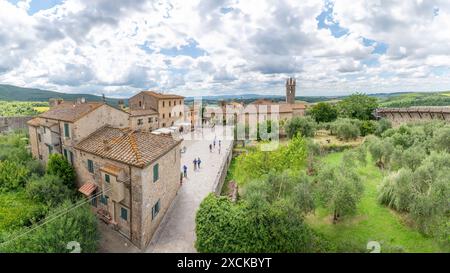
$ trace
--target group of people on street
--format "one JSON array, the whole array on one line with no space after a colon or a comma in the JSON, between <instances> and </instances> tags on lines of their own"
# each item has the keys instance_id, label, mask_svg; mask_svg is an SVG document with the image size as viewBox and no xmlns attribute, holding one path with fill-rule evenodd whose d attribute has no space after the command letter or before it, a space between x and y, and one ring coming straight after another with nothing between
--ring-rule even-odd
<instances>
[{"instance_id":1,"label":"group of people on street","mask_svg":"<svg viewBox=\"0 0 450 273\"><path fill-rule=\"evenodd\" d=\"M216 147L216 142L218 145L218 151L220 155L221 149L221 140L218 140L218 142L216 136L211 144L209 144L210 153L214 151ZM201 161L200 157L196 157L198 158L194 158L193 162L194 166L194 171L200 170L202 161ZM183 171L181 180L181 184L183 178L187 178L187 173L188 167L185 165L183 165Z\"/></svg>"},{"instance_id":2,"label":"group of people on street","mask_svg":"<svg viewBox=\"0 0 450 273\"><path fill-rule=\"evenodd\" d=\"M194 166L194 171L198 170L199 168L200 170L201 160L199 156L198 158L194 158L193 162Z\"/></svg>"},{"instance_id":3,"label":"group of people on street","mask_svg":"<svg viewBox=\"0 0 450 273\"><path fill-rule=\"evenodd\" d=\"M196 171L200 169L201 167L201 162L202 162L199 156L198 158L194 158L193 162L194 166L194 171ZM186 178L187 178L187 171L188 167L185 165L183 165L183 177Z\"/></svg>"},{"instance_id":4,"label":"group of people on street","mask_svg":"<svg viewBox=\"0 0 450 273\"><path fill-rule=\"evenodd\" d=\"M217 143L216 137L215 137L212 144L209 144L210 153L211 152L212 152L214 151L212 150L216 148L216 141ZM221 149L221 140L218 140L218 151L220 155Z\"/></svg>"}]
</instances>

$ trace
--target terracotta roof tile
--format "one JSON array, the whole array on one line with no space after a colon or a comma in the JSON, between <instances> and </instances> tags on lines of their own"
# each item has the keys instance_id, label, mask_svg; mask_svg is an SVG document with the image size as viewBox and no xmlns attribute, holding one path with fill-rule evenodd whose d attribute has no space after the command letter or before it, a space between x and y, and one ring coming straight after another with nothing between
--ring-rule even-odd
<instances>
[{"instance_id":1,"label":"terracotta roof tile","mask_svg":"<svg viewBox=\"0 0 450 273\"><path fill-rule=\"evenodd\" d=\"M39 117L45 118L65 121L69 122L73 122L79 119L94 110L105 104L101 102L89 102L81 103L65 102L53 107L45 113L39 115Z\"/></svg>"},{"instance_id":2,"label":"terracotta roof tile","mask_svg":"<svg viewBox=\"0 0 450 273\"><path fill-rule=\"evenodd\" d=\"M170 136L153 134L149 132L137 131L133 131L128 128L121 129L105 126L95 132L77 144L75 148L85 152L90 153L116 161L142 168L166 153L181 142L181 140L175 140Z\"/></svg>"},{"instance_id":3,"label":"terracotta roof tile","mask_svg":"<svg viewBox=\"0 0 450 273\"><path fill-rule=\"evenodd\" d=\"M28 121L27 122L28 125L36 127L40 126L41 123L40 122L39 118L34 118Z\"/></svg>"},{"instance_id":4,"label":"terracotta roof tile","mask_svg":"<svg viewBox=\"0 0 450 273\"><path fill-rule=\"evenodd\" d=\"M106 163L106 164L101 167L100 169L105 172L110 174L115 175L117 176L123 169L114 165Z\"/></svg>"},{"instance_id":5,"label":"terracotta roof tile","mask_svg":"<svg viewBox=\"0 0 450 273\"><path fill-rule=\"evenodd\" d=\"M79 188L79 190L78 191L87 196L89 196L97 189L97 185L93 183L89 182L84 184Z\"/></svg>"},{"instance_id":6,"label":"terracotta roof tile","mask_svg":"<svg viewBox=\"0 0 450 273\"><path fill-rule=\"evenodd\" d=\"M144 92L146 94L150 95L159 99L184 99L185 97L173 94L168 94L160 93L153 91L141 91Z\"/></svg>"}]
</instances>

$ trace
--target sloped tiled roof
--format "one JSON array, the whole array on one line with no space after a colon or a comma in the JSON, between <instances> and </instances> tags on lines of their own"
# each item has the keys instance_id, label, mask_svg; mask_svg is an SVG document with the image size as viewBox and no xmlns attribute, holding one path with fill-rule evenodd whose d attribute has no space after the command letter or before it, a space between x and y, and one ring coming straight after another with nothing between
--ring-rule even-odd
<instances>
[{"instance_id":1,"label":"sloped tiled roof","mask_svg":"<svg viewBox=\"0 0 450 273\"><path fill-rule=\"evenodd\" d=\"M268 105L277 104L272 101L273 100L266 99L258 99L254 101L249 104L258 105Z\"/></svg>"},{"instance_id":2,"label":"sloped tiled roof","mask_svg":"<svg viewBox=\"0 0 450 273\"><path fill-rule=\"evenodd\" d=\"M93 183L89 182L84 184L79 188L79 190L78 191L87 196L89 196L97 189L97 185Z\"/></svg>"},{"instance_id":3,"label":"sloped tiled roof","mask_svg":"<svg viewBox=\"0 0 450 273\"><path fill-rule=\"evenodd\" d=\"M69 122L73 122L79 119L94 110L105 104L102 102L90 102L80 103L68 102L64 102L60 104L53 107L49 110L44 113L40 114L39 117L45 118L65 121Z\"/></svg>"},{"instance_id":4,"label":"sloped tiled roof","mask_svg":"<svg viewBox=\"0 0 450 273\"><path fill-rule=\"evenodd\" d=\"M105 172L110 174L115 175L117 176L123 169L114 165L110 164L107 163L101 167L101 170Z\"/></svg>"},{"instance_id":5,"label":"sloped tiled roof","mask_svg":"<svg viewBox=\"0 0 450 273\"><path fill-rule=\"evenodd\" d=\"M27 124L35 127L42 126L46 127L51 128L55 126L58 126L58 122L57 122L53 120L46 120L43 118L37 117L28 121Z\"/></svg>"},{"instance_id":6,"label":"sloped tiled roof","mask_svg":"<svg viewBox=\"0 0 450 273\"><path fill-rule=\"evenodd\" d=\"M150 95L159 99L184 99L184 97L182 96L177 95L173 94L168 94L160 93L153 91L143 91L143 93Z\"/></svg>"},{"instance_id":7,"label":"sloped tiled roof","mask_svg":"<svg viewBox=\"0 0 450 273\"><path fill-rule=\"evenodd\" d=\"M41 126L39 125L41 124L39 118L34 118L32 119L28 121L27 120L27 124L35 127Z\"/></svg>"},{"instance_id":8,"label":"sloped tiled roof","mask_svg":"<svg viewBox=\"0 0 450 273\"><path fill-rule=\"evenodd\" d=\"M142 168L151 163L169 151L181 142L181 140L174 140L171 136L161 135L156 135L149 132L137 131L133 131L128 128L122 129L106 126L101 128L77 144L75 148L85 152L93 154L116 161Z\"/></svg>"}]
</instances>

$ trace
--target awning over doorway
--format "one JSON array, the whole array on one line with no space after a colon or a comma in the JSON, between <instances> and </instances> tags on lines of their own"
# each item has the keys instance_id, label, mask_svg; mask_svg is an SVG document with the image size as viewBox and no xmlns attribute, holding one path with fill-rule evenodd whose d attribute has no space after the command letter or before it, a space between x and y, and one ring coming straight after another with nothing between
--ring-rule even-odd
<instances>
[{"instance_id":1,"label":"awning over doorway","mask_svg":"<svg viewBox=\"0 0 450 273\"><path fill-rule=\"evenodd\" d=\"M97 185L93 183L88 182L88 183L83 184L79 189L80 190L78 191L87 196L89 196L97 189Z\"/></svg>"}]
</instances>

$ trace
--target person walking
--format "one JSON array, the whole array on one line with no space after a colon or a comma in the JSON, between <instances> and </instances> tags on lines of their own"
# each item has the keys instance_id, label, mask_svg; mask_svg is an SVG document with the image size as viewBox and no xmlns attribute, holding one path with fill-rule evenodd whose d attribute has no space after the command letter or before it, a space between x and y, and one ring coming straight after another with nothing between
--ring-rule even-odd
<instances>
[{"instance_id":1,"label":"person walking","mask_svg":"<svg viewBox=\"0 0 450 273\"><path fill-rule=\"evenodd\" d=\"M212 144L209 144L209 147L211 153L212 151Z\"/></svg>"},{"instance_id":2,"label":"person walking","mask_svg":"<svg viewBox=\"0 0 450 273\"><path fill-rule=\"evenodd\" d=\"M198 168L199 170L200 168L201 160L199 156L197 160Z\"/></svg>"},{"instance_id":3,"label":"person walking","mask_svg":"<svg viewBox=\"0 0 450 273\"><path fill-rule=\"evenodd\" d=\"M187 178L187 167L185 164L183 167L183 172L184 178Z\"/></svg>"},{"instance_id":4,"label":"person walking","mask_svg":"<svg viewBox=\"0 0 450 273\"><path fill-rule=\"evenodd\" d=\"M216 145L216 140L214 138L213 144L214 150Z\"/></svg>"},{"instance_id":5,"label":"person walking","mask_svg":"<svg viewBox=\"0 0 450 273\"><path fill-rule=\"evenodd\" d=\"M197 162L198 164L196 157L193 162L194 166L194 171L198 170L197 169Z\"/></svg>"}]
</instances>

